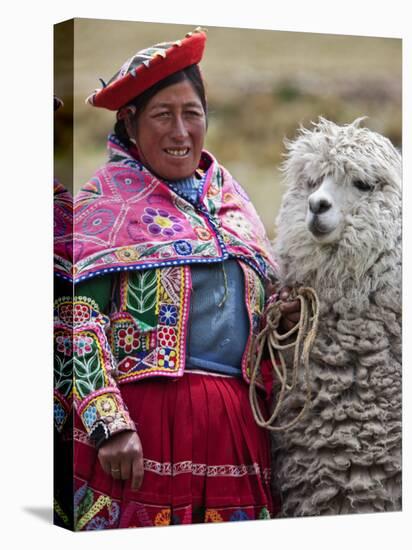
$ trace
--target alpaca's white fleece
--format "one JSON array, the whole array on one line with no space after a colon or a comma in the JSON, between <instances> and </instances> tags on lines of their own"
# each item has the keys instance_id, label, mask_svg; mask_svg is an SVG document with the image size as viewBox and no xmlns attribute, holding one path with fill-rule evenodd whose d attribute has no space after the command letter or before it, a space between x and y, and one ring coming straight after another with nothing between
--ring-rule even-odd
<instances>
[{"instance_id":1,"label":"alpaca's white fleece","mask_svg":"<svg viewBox=\"0 0 412 550\"><path fill-rule=\"evenodd\" d=\"M350 125L340 126L322 118L310 129L301 128L296 139L286 143L287 153L283 168L287 186L277 221L277 236L274 244L275 254L280 264L282 284L312 286L318 294L321 306L319 331L310 360L313 401L309 413L293 429L273 437L274 485L282 494L282 516L294 516L399 510L401 506L401 156L387 138L360 126L360 118ZM371 190L359 193L347 211L339 238L329 245L315 240L308 229L305 218L313 184L326 176L331 176L345 186L345 193L353 194L352 181L362 179L372 186ZM297 414L305 401L305 386L302 379L297 392L286 400L279 422L285 423Z\"/></svg>"}]
</instances>

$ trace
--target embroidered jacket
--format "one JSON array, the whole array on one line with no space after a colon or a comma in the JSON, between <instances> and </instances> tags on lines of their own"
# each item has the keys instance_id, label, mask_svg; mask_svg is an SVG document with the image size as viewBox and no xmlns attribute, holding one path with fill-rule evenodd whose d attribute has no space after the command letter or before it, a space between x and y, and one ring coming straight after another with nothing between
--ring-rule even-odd
<instances>
[{"instance_id":1,"label":"embroidered jacket","mask_svg":"<svg viewBox=\"0 0 412 550\"><path fill-rule=\"evenodd\" d=\"M55 427L60 433L72 408L73 384L73 371L72 358L70 354L72 338L72 323L68 327L55 316L54 337L54 411ZM54 248L54 255L57 274L60 258L64 261L64 266L70 266L72 262L73 224L73 198L71 193L55 178L53 188ZM72 295L72 289L69 283L55 278L54 285L55 304L61 296ZM65 298L72 302L71 298Z\"/></svg>"},{"instance_id":2,"label":"embroidered jacket","mask_svg":"<svg viewBox=\"0 0 412 550\"><path fill-rule=\"evenodd\" d=\"M74 267L70 274L70 262L59 256L56 269L61 277L78 282L100 275L120 272L116 279L114 309L106 315L88 296L76 296L71 312L69 300L60 300L56 305L56 329L61 330L60 349L64 354L63 332L73 330L72 349L65 350L67 358L72 356L74 373L73 390L74 403L92 440L98 444L117 431L134 428L120 396L119 386L150 376L182 376L184 371L191 287L190 264L220 262L230 257L238 259L244 272L246 305L251 329L242 362L244 380L249 381L248 361L253 335L258 329L264 306L264 281L275 276L276 265L273 260L263 226L246 194L225 169L207 152L203 152L200 168L204 170L200 203L195 205L190 199L179 196L171 188L141 165L133 151L127 151L112 136L109 140L111 159L82 189L76 198L74 214Z\"/></svg>"}]
</instances>

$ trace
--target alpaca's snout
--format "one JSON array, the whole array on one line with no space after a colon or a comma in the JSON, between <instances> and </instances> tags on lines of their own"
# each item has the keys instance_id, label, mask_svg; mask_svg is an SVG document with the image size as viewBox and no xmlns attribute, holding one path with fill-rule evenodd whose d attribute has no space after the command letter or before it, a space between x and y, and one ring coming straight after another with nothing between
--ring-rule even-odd
<instances>
[{"instance_id":1,"label":"alpaca's snout","mask_svg":"<svg viewBox=\"0 0 412 550\"><path fill-rule=\"evenodd\" d=\"M309 199L309 207L310 211L314 214L321 214L326 212L330 209L332 205L331 203L327 198L323 197L311 196Z\"/></svg>"},{"instance_id":2,"label":"alpaca's snout","mask_svg":"<svg viewBox=\"0 0 412 550\"><path fill-rule=\"evenodd\" d=\"M338 228L340 227L341 219L340 210L335 206L333 198L335 182L327 178L318 189L309 196L307 206L306 224L308 229L316 241L324 243L329 243L335 241L339 236Z\"/></svg>"},{"instance_id":3,"label":"alpaca's snout","mask_svg":"<svg viewBox=\"0 0 412 550\"><path fill-rule=\"evenodd\" d=\"M306 223L308 229L315 241L324 244L330 243L336 241L339 237L342 220L342 214L341 209L337 206L343 201L339 201L342 186L338 185L333 177L327 176L321 182L318 188L308 196L307 202Z\"/></svg>"}]
</instances>

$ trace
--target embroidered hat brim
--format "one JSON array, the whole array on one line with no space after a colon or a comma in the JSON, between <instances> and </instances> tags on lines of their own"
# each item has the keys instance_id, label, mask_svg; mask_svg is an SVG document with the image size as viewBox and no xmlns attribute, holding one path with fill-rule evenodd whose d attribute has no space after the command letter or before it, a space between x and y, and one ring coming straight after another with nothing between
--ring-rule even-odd
<instances>
[{"instance_id":1,"label":"embroidered hat brim","mask_svg":"<svg viewBox=\"0 0 412 550\"><path fill-rule=\"evenodd\" d=\"M103 88L97 90L87 98L86 102L96 107L100 107L112 110L118 110L153 85L174 73L179 71L191 65L199 63L203 55L206 39L206 32L199 28L188 34L184 39L173 42L161 43L140 51L125 62L121 68L110 80L107 84L103 84Z\"/></svg>"}]
</instances>

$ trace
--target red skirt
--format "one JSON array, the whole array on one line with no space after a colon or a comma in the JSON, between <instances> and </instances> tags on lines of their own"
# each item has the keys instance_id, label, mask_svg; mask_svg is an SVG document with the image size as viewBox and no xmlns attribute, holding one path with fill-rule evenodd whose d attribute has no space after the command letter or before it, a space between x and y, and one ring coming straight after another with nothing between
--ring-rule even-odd
<instances>
[{"instance_id":1,"label":"red skirt","mask_svg":"<svg viewBox=\"0 0 412 550\"><path fill-rule=\"evenodd\" d=\"M259 519L268 519L276 515L270 491L270 449L268 433L256 425L250 408L247 385L240 378L191 373L187 373L180 379L153 378L121 386L122 396L136 425L142 445L144 460L144 479L139 491L131 490L129 481L116 481L102 470L95 449L88 444L86 434L77 418L74 432L75 508L75 528L80 530L228 521Z\"/></svg>"}]
</instances>

